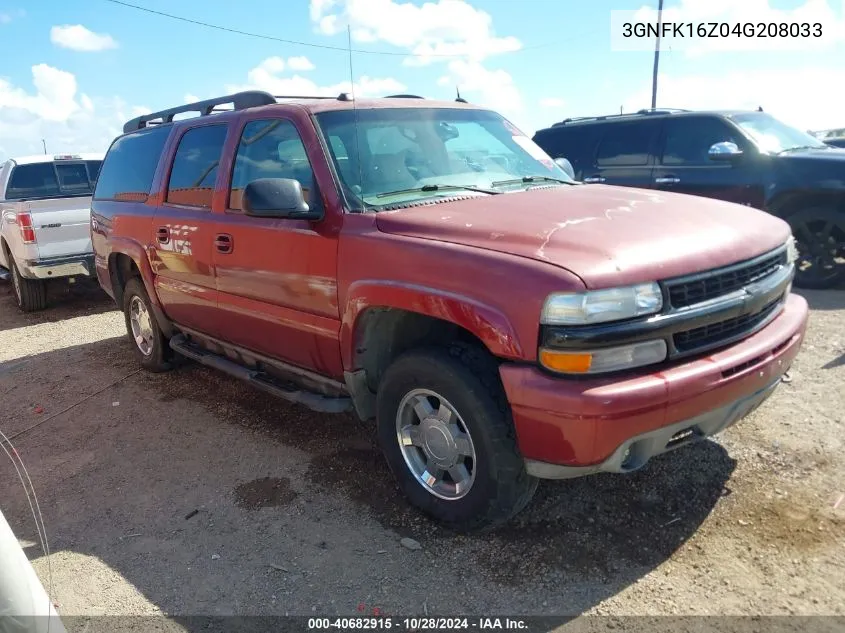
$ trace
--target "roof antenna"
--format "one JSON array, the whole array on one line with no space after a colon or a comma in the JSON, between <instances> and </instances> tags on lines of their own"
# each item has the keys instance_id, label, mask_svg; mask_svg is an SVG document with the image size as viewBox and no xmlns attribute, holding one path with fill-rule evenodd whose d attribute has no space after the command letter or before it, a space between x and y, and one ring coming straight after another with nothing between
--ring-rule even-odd
<instances>
[{"instance_id":1,"label":"roof antenna","mask_svg":"<svg viewBox=\"0 0 845 633\"><path fill-rule=\"evenodd\" d=\"M464 103L468 103L466 100L461 97L459 89L459 86L456 86L456 92L457 96L455 100L457 102Z\"/></svg>"},{"instance_id":2,"label":"roof antenna","mask_svg":"<svg viewBox=\"0 0 845 633\"><path fill-rule=\"evenodd\" d=\"M758 106L757 111L759 112L763 112L763 110L762 106Z\"/></svg>"},{"instance_id":3,"label":"roof antenna","mask_svg":"<svg viewBox=\"0 0 845 633\"><path fill-rule=\"evenodd\" d=\"M357 157L359 182L358 187L360 191L356 193L361 202L362 208L362 212L366 212L366 204L363 191L363 182L362 159L360 149L358 112L357 111L357 101L355 95L352 55L351 26L347 24L349 69L350 75L350 87L353 105L355 138L355 152Z\"/></svg>"}]
</instances>

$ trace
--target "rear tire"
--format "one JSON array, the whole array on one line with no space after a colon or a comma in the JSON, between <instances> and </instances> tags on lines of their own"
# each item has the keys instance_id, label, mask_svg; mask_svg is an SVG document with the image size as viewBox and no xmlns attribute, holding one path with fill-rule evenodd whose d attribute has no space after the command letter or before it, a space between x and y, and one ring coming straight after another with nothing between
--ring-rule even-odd
<instances>
[{"instance_id":1,"label":"rear tire","mask_svg":"<svg viewBox=\"0 0 845 633\"><path fill-rule=\"evenodd\" d=\"M841 261L845 253L845 213L841 213L832 207L814 207L801 210L787 217L793 233L799 253L799 258L796 263L795 286L808 289L827 289L835 286L845 278L845 261Z\"/></svg>"},{"instance_id":2,"label":"rear tire","mask_svg":"<svg viewBox=\"0 0 845 633\"><path fill-rule=\"evenodd\" d=\"M35 279L29 279L22 277L16 264L10 257L11 270L13 286L17 304L20 310L24 312L32 312L44 310L47 306L47 285L45 280Z\"/></svg>"},{"instance_id":3,"label":"rear tire","mask_svg":"<svg viewBox=\"0 0 845 633\"><path fill-rule=\"evenodd\" d=\"M126 284L123 294L123 307L127 332L139 363L146 370L157 373L169 370L172 366L171 362L172 352L166 339L162 333L152 309L152 304L141 280L136 277L129 280Z\"/></svg>"},{"instance_id":4,"label":"rear tire","mask_svg":"<svg viewBox=\"0 0 845 633\"><path fill-rule=\"evenodd\" d=\"M449 349L422 349L404 353L387 369L379 386L377 398L377 420L379 441L400 488L411 503L441 523L458 531L489 530L508 521L527 505L537 488L538 480L528 475L518 450L509 406L499 379L496 363L485 351L474 347L456 346ZM454 458L459 462L447 467Z\"/></svg>"}]
</instances>

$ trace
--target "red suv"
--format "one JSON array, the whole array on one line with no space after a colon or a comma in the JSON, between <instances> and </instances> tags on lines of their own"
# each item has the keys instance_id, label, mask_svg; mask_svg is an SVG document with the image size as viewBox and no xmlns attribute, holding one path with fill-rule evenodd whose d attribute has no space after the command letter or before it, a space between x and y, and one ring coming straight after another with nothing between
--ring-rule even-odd
<instances>
[{"instance_id":1,"label":"red suv","mask_svg":"<svg viewBox=\"0 0 845 633\"><path fill-rule=\"evenodd\" d=\"M530 139L497 113L461 102L436 102L405 96L358 101L345 94L335 98L276 98L264 92L246 92L146 115L129 122L105 157L92 202L92 234L99 282L125 312L127 328L142 366L155 372L169 369L174 352L216 368L270 393L323 412L355 411L363 420L373 419L388 463L410 501L445 524L462 530L494 526L508 519L529 503L539 478L570 478L598 472L626 473L642 467L652 456L717 433L747 414L773 391L799 351L809 314L805 300L790 293L795 256L788 224L766 213L730 203L678 194L576 183ZM189 112L200 116L174 121L175 115Z\"/></svg>"}]
</instances>

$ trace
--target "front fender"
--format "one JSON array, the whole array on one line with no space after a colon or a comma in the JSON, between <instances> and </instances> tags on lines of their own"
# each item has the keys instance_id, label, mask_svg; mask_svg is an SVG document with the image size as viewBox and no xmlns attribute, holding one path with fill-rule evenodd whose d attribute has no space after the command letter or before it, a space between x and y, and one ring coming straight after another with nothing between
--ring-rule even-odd
<instances>
[{"instance_id":1,"label":"front fender","mask_svg":"<svg viewBox=\"0 0 845 633\"><path fill-rule=\"evenodd\" d=\"M359 319L365 310L376 307L395 308L417 313L452 323L468 331L481 340L490 352L499 358L520 359L523 354L523 348L511 323L501 311L467 297L424 286L379 280L361 280L354 283L349 287L341 324L340 339L343 366L348 371L354 370L355 346L355 334Z\"/></svg>"}]
</instances>

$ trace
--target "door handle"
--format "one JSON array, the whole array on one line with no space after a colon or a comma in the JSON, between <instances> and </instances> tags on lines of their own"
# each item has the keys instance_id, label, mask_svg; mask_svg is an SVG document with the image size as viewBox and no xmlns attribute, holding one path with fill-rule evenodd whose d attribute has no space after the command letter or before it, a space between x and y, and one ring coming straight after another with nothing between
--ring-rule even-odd
<instances>
[{"instance_id":1,"label":"door handle","mask_svg":"<svg viewBox=\"0 0 845 633\"><path fill-rule=\"evenodd\" d=\"M606 178L599 176L590 176L592 177L587 177L583 179L584 184L585 183L601 183L605 182Z\"/></svg>"},{"instance_id":2,"label":"door handle","mask_svg":"<svg viewBox=\"0 0 845 633\"><path fill-rule=\"evenodd\" d=\"M233 252L233 239L231 235L227 234L219 234L215 236L214 245L218 252L227 254Z\"/></svg>"},{"instance_id":3,"label":"door handle","mask_svg":"<svg viewBox=\"0 0 845 633\"><path fill-rule=\"evenodd\" d=\"M170 232L169 228L165 227L159 227L156 232L158 242L163 244L169 242L170 238Z\"/></svg>"},{"instance_id":4,"label":"door handle","mask_svg":"<svg viewBox=\"0 0 845 633\"><path fill-rule=\"evenodd\" d=\"M679 183L680 179L676 177L672 176L667 176L665 177L656 177L653 181L657 184L672 184Z\"/></svg>"}]
</instances>

